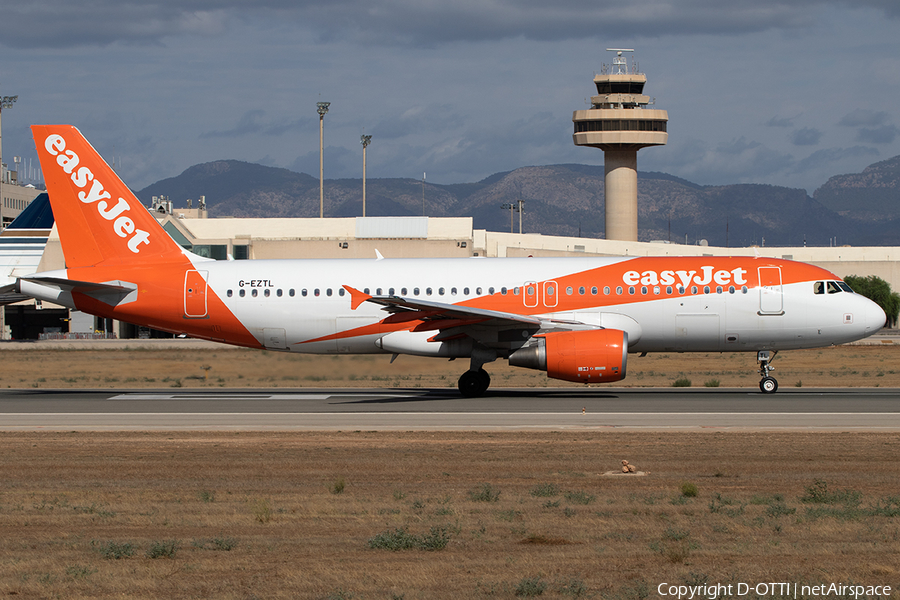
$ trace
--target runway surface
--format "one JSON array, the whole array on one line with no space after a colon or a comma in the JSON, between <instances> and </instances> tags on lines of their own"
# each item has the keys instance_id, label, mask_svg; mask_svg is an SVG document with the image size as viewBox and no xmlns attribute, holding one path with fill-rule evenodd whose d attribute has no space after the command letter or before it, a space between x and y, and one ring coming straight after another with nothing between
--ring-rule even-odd
<instances>
[{"instance_id":1,"label":"runway surface","mask_svg":"<svg viewBox=\"0 0 900 600\"><path fill-rule=\"evenodd\" d=\"M549 430L615 428L650 429L784 429L900 431L900 389L876 388L854 389L783 389L771 396L751 389L679 389L588 388L492 389L489 397L467 400L451 389L347 389L191 390L0 390L0 430L214 430L463 430L536 429Z\"/></svg>"}]
</instances>

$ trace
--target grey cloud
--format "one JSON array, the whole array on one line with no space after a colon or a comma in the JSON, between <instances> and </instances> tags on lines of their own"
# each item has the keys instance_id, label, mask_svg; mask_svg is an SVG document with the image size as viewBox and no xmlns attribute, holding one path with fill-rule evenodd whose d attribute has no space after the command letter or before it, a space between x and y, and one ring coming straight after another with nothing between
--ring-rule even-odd
<instances>
[{"instance_id":1,"label":"grey cloud","mask_svg":"<svg viewBox=\"0 0 900 600\"><path fill-rule=\"evenodd\" d=\"M835 163L846 163L848 159L859 158L871 158L878 157L880 153L876 149L862 146L856 146L848 148L834 148L818 150L807 157L797 162L791 173L803 173L822 169L823 166Z\"/></svg>"},{"instance_id":2,"label":"grey cloud","mask_svg":"<svg viewBox=\"0 0 900 600\"><path fill-rule=\"evenodd\" d=\"M276 16L279 24L290 23L313 32L324 39L353 38L365 43L431 46L458 41L481 41L522 37L535 40L593 39L603 36L626 37L637 35L739 34L774 29L791 29L813 25L816 12L829 6L879 9L891 18L899 15L891 0L861 0L852 4L843 0L759 0L753 3L723 3L717 0L646 0L626 4L580 0L551 3L541 0L450 0L443 2L422 2L418 0L340 0L325 2L278 0L261 0L250 7L238 0L159 0L149 3L132 0L95 0L87 4L65 0L36 0L4 6L0 43L12 47L39 47L60 48L120 43L161 44L168 36L218 34L237 22L272 27L265 19Z\"/></svg>"},{"instance_id":3,"label":"grey cloud","mask_svg":"<svg viewBox=\"0 0 900 600\"><path fill-rule=\"evenodd\" d=\"M823 132L814 128L802 128L795 131L791 134L791 143L797 146L801 146L816 145L820 142Z\"/></svg>"},{"instance_id":4,"label":"grey cloud","mask_svg":"<svg viewBox=\"0 0 900 600\"><path fill-rule=\"evenodd\" d=\"M200 139L221 138L235 138L250 135L278 136L292 130L313 129L310 124L314 122L314 118L300 121L288 122L266 122L264 118L266 114L264 110L251 110L242 115L235 127L227 130L206 132L199 135Z\"/></svg>"},{"instance_id":5,"label":"grey cloud","mask_svg":"<svg viewBox=\"0 0 900 600\"><path fill-rule=\"evenodd\" d=\"M838 123L840 126L857 127L872 127L881 125L889 120L889 115L883 111L874 111L866 109L856 109L842 118Z\"/></svg>"},{"instance_id":6,"label":"grey cloud","mask_svg":"<svg viewBox=\"0 0 900 600\"><path fill-rule=\"evenodd\" d=\"M793 122L798 117L782 117L774 116L765 124L770 127L787 128L793 127Z\"/></svg>"},{"instance_id":7,"label":"grey cloud","mask_svg":"<svg viewBox=\"0 0 900 600\"><path fill-rule=\"evenodd\" d=\"M857 140L865 143L880 144L890 144L895 140L900 130L894 124L875 128L860 128L857 133Z\"/></svg>"}]
</instances>

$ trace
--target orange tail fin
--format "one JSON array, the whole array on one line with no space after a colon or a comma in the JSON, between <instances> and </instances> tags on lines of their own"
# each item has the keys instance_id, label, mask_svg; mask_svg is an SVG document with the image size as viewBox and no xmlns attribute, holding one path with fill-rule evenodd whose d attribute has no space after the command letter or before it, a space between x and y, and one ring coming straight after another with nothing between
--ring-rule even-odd
<instances>
[{"instance_id":1,"label":"orange tail fin","mask_svg":"<svg viewBox=\"0 0 900 600\"><path fill-rule=\"evenodd\" d=\"M67 268L85 267L110 262L159 262L183 255L183 251L162 228L151 213L140 202L78 130L71 125L34 125L32 129L59 234Z\"/></svg>"}]
</instances>

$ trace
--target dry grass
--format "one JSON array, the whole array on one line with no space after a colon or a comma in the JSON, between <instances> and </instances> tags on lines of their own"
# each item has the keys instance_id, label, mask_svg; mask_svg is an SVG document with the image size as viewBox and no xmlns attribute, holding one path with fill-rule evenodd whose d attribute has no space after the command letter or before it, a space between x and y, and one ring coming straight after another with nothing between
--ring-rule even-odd
<instances>
[{"instance_id":1,"label":"dry grass","mask_svg":"<svg viewBox=\"0 0 900 600\"><path fill-rule=\"evenodd\" d=\"M36 345L0 345L0 358L5 366L0 376L1 387L75 388L216 387L455 387L459 375L468 368L468 362L403 356L391 364L387 355L339 356L314 356L232 348L224 346L200 350L143 349L138 347L122 350L48 350ZM774 360L775 374L783 388L799 385L806 387L900 387L900 346L841 346L832 348L783 352ZM660 353L642 357L630 355L627 379L612 385L630 387L668 387L681 378L689 379L696 388L715 382L722 387L756 387L760 378L756 372L755 354L694 354ZM541 372L507 366L504 360L486 366L491 374L493 387L534 387L579 385L549 379Z\"/></svg>"},{"instance_id":2,"label":"dry grass","mask_svg":"<svg viewBox=\"0 0 900 600\"><path fill-rule=\"evenodd\" d=\"M658 583L843 582L900 586L900 518L897 514L900 440L892 434L546 432L542 433L241 433L0 433L0 595L27 598L512 598L544 587L542 598L586 597L636 599L655 596ZM435 527L451 537L445 549L392 551L370 548L369 539L399 529L424 539ZM646 477L604 477L598 474L616 468L624 457L652 473ZM476 499L485 483L499 493L494 502ZM830 504L802 502L811 487ZM174 553L153 559L148 550L174 547ZM696 498L682 495L684 482L696 484ZM129 544L132 556L106 558ZM338 479L346 484L338 495L333 489Z\"/></svg>"}]
</instances>

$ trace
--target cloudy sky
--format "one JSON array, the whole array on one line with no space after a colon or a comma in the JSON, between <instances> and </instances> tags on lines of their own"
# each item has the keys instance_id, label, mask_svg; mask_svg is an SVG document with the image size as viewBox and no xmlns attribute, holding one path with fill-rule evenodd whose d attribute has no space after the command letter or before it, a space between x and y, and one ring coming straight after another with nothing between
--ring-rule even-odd
<instances>
[{"instance_id":1,"label":"cloudy sky","mask_svg":"<svg viewBox=\"0 0 900 600\"><path fill-rule=\"evenodd\" d=\"M602 151L572 145L571 111L587 107L594 73L614 57L605 48L634 48L639 67L649 77L645 90L669 116L669 145L640 151L639 170L667 172L701 184L768 183L814 190L834 174L859 171L869 164L900 154L900 4L895 0L756 0L752 3L713 0L322 0L79 0L0 0L0 95L19 95L15 108L3 111L3 160L11 165L13 155L36 160L29 125L37 123L74 123L136 190L195 164L218 159L246 160L318 175L318 101L332 102L325 121L327 178L361 177L361 134L374 136L368 151L368 177L426 177L434 183L468 183L519 166L565 163L602 164Z\"/></svg>"}]
</instances>

